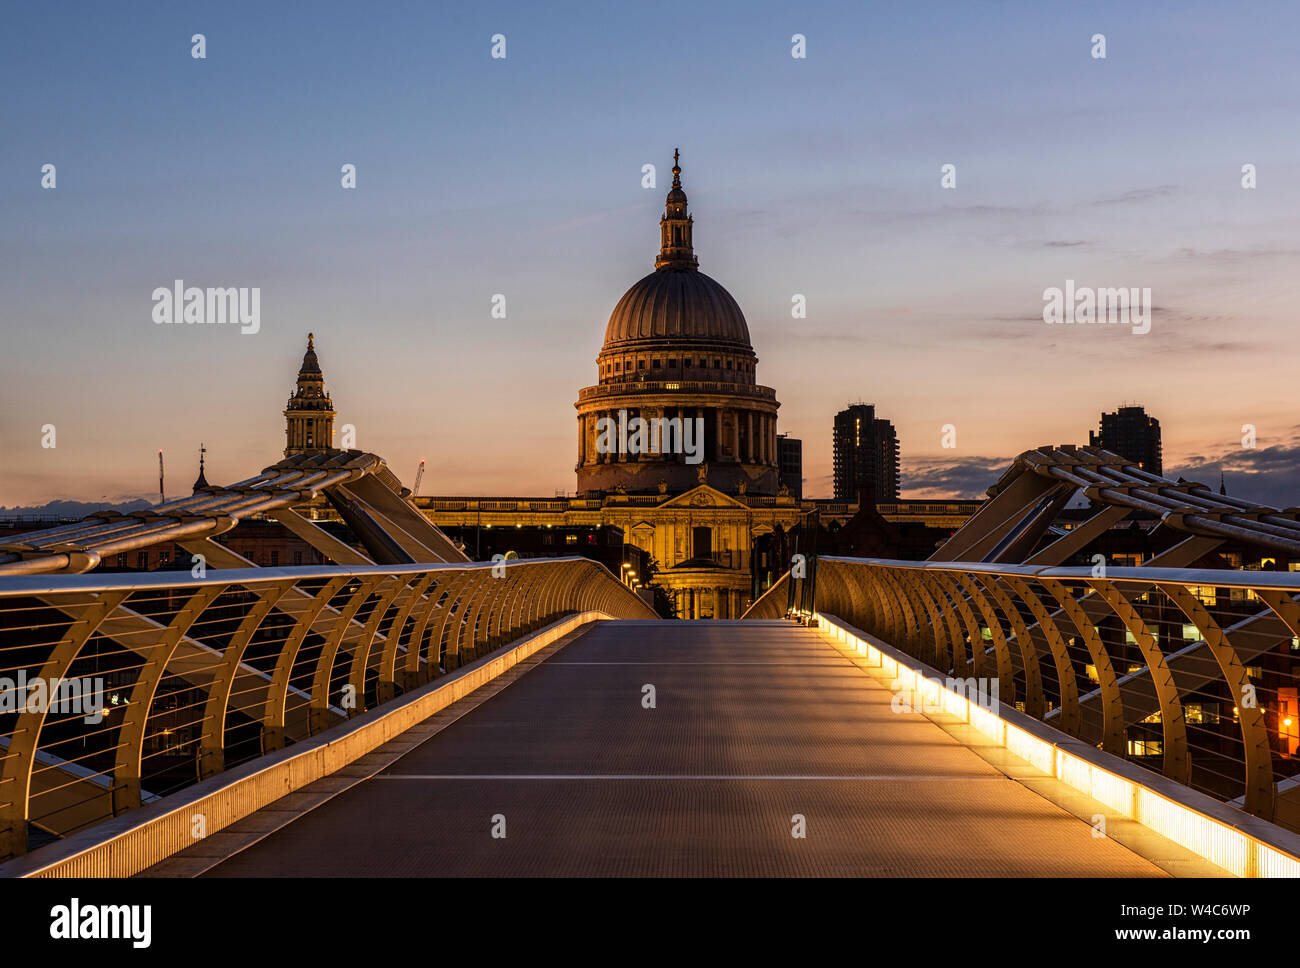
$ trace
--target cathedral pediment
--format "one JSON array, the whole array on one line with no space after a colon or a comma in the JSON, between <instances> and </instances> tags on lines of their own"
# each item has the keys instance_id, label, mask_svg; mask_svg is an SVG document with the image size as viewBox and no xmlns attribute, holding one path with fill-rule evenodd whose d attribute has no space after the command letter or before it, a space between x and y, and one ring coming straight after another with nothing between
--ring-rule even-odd
<instances>
[{"instance_id":1,"label":"cathedral pediment","mask_svg":"<svg viewBox=\"0 0 1300 968\"><path fill-rule=\"evenodd\" d=\"M716 508L750 510L748 505L740 502L734 498L706 484L702 484L682 494L675 497L661 506L661 508Z\"/></svg>"}]
</instances>

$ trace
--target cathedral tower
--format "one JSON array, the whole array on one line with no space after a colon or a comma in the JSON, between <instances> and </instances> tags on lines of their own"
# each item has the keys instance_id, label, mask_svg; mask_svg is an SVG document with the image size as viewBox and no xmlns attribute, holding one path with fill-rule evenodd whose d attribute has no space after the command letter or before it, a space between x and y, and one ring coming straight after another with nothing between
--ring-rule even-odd
<instances>
[{"instance_id":1,"label":"cathedral tower","mask_svg":"<svg viewBox=\"0 0 1300 968\"><path fill-rule=\"evenodd\" d=\"M329 395L325 390L323 376L314 348L314 334L309 333L307 349L298 375L295 393L290 397L285 411L287 443L285 457L303 453L332 453L334 411Z\"/></svg>"}]
</instances>

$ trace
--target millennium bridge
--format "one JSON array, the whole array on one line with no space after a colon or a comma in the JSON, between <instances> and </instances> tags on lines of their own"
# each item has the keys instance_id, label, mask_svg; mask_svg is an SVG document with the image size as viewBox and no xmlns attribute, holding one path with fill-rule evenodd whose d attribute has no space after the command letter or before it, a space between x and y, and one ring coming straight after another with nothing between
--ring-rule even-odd
<instances>
[{"instance_id":1,"label":"millennium bridge","mask_svg":"<svg viewBox=\"0 0 1300 968\"><path fill-rule=\"evenodd\" d=\"M8 877L339 875L1295 876L1300 873L1300 708L1300 571L1300 509L1264 508L1195 483L1165 480L1098 448L1044 447L1020 455L969 521L924 562L817 556L814 532L804 536L786 571L737 621L665 621L602 565L582 557L471 562L419 512L381 458L354 451L287 458L250 479L125 515L109 511L0 543L0 874ZM325 566L258 567L215 539L252 516L275 519L323 554ZM121 574L94 571L108 557L166 542L192 554L192 570ZM1137 564L1092 551L1110 534L1145 520L1162 550ZM358 540L347 544L301 510L323 495ZM1067 528L1061 510L1082 494L1091 512Z\"/></svg>"}]
</instances>

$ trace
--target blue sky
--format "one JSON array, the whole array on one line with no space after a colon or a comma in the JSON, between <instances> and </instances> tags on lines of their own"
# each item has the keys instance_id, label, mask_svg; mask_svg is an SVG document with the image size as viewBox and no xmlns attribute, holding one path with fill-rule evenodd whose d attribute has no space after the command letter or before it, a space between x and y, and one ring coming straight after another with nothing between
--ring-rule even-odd
<instances>
[{"instance_id":1,"label":"blue sky","mask_svg":"<svg viewBox=\"0 0 1300 968\"><path fill-rule=\"evenodd\" d=\"M210 480L239 480L275 460L283 447L283 408L310 329L342 422L408 481L426 456L425 493L549 493L574 486L576 390L592 382L604 323L623 290L651 269L672 149L680 146L701 268L728 287L747 314L765 382L781 399L780 429L804 438L806 494L829 494L831 416L849 400L867 400L899 427L906 487L918 495L982 491L996 462L1040 443L1084 442L1100 411L1136 399L1163 421L1167 468L1228 469L1239 493L1292 504L1297 429L1292 352L1300 148L1294 134L1300 9L1293 4L892 3L619 4L74 4L14 7L0 41L0 291L5 350L0 368L0 506L63 498L116 500L153 493L157 449L187 482L200 439L209 447ZM1082 285L1151 287L1156 311L1152 332L1044 326L1041 292L1071 277ZM260 286L262 330L154 325L150 292L178 277L195 286ZM791 294L807 296L809 318L790 319ZM1240 448L1242 424L1256 425L1261 448ZM940 449L941 425L957 425L957 450ZM1241 164L1257 165L1258 189L1241 189ZM339 187L342 164L357 165L357 190ZM507 295L507 319L489 317L492 294ZM1107 35L1106 60L1089 56L1093 33ZM957 165L957 188L940 188L942 164ZM191 58L191 34L206 35L207 59ZM640 187L644 163L658 165L658 187ZM488 56L494 33L507 36L505 60ZM807 36L807 58L790 57L792 34ZM41 426L56 424L58 447L41 448ZM45 163L57 165L57 189L40 188Z\"/></svg>"}]
</instances>

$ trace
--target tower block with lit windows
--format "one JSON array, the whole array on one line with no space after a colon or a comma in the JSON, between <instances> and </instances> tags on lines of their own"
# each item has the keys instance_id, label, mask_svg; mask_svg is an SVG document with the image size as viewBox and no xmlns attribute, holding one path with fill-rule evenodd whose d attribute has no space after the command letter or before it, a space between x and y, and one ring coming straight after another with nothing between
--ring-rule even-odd
<instances>
[{"instance_id":1,"label":"tower block with lit windows","mask_svg":"<svg viewBox=\"0 0 1300 968\"><path fill-rule=\"evenodd\" d=\"M324 380L314 347L314 334L309 333L307 347L297 379L296 391L289 399L284 414L286 418L286 447L284 453L286 457L306 453L333 453L333 422L336 414L329 395L324 388Z\"/></svg>"}]
</instances>

